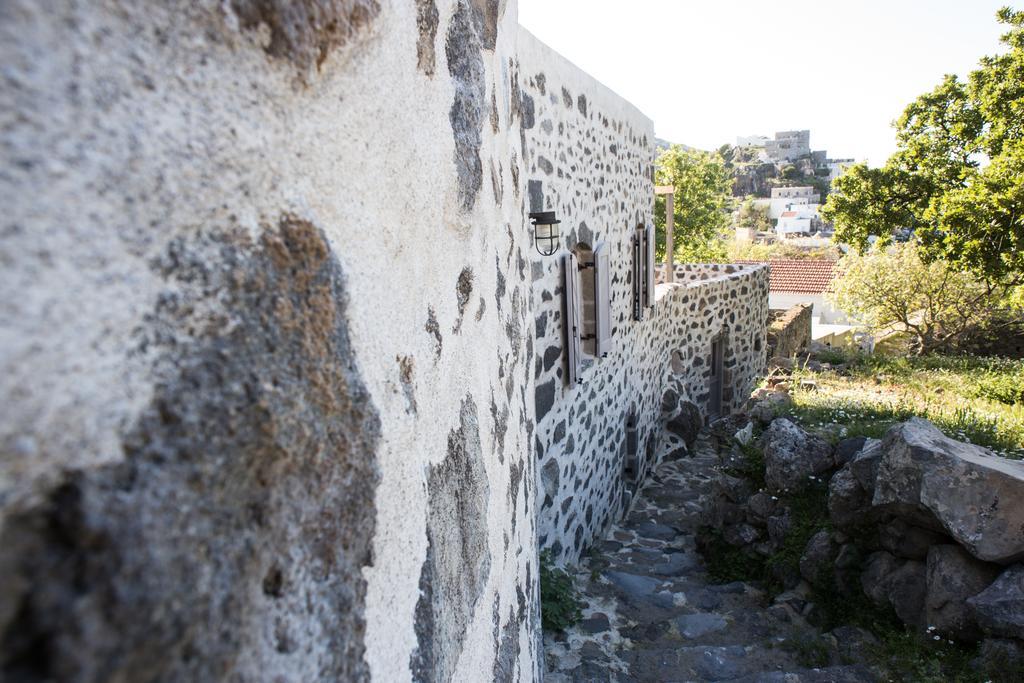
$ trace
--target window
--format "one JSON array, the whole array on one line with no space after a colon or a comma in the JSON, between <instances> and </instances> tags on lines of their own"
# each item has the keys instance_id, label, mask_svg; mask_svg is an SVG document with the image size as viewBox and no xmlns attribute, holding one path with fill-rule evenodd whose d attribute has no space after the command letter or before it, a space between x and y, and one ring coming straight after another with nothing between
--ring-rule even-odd
<instances>
[{"instance_id":1,"label":"window","mask_svg":"<svg viewBox=\"0 0 1024 683\"><path fill-rule=\"evenodd\" d=\"M571 389L579 381L585 355L598 359L605 357L612 351L610 295L610 284L611 280L609 250L607 243L601 242L593 250L587 243L579 243L573 251L563 256L564 281L564 304L569 365L568 380Z\"/></svg>"},{"instance_id":2,"label":"window","mask_svg":"<svg viewBox=\"0 0 1024 683\"><path fill-rule=\"evenodd\" d=\"M653 226L641 226L634 231L632 242L633 264L632 269L633 291L633 320L643 320L643 310L654 305L655 275L655 236Z\"/></svg>"}]
</instances>

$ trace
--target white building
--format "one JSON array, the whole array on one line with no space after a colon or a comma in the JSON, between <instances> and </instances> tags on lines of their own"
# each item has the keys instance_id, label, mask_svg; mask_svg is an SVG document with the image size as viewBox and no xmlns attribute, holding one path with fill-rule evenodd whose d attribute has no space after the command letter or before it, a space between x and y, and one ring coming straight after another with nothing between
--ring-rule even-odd
<instances>
[{"instance_id":1,"label":"white building","mask_svg":"<svg viewBox=\"0 0 1024 683\"><path fill-rule=\"evenodd\" d=\"M736 140L736 146L743 148L762 148L766 146L769 141L769 137L758 135L751 136L738 136Z\"/></svg>"}]
</instances>

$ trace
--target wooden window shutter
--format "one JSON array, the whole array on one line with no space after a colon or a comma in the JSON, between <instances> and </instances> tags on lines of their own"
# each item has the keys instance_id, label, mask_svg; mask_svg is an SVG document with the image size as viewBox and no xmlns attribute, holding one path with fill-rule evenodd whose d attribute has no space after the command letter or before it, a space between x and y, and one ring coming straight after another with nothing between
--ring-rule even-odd
<instances>
[{"instance_id":1,"label":"wooden window shutter","mask_svg":"<svg viewBox=\"0 0 1024 683\"><path fill-rule=\"evenodd\" d=\"M581 356L581 330L580 311L581 307L578 280L578 262L576 256L571 252L563 255L563 262L564 280L563 285L566 332L566 350L568 365L567 379L570 389L575 387L578 382Z\"/></svg>"},{"instance_id":2,"label":"wooden window shutter","mask_svg":"<svg viewBox=\"0 0 1024 683\"><path fill-rule=\"evenodd\" d=\"M612 343L610 293L610 268L609 249L607 243L601 241L594 250L595 338L595 356L599 358L606 357L611 350Z\"/></svg>"},{"instance_id":3,"label":"wooden window shutter","mask_svg":"<svg viewBox=\"0 0 1024 683\"><path fill-rule=\"evenodd\" d=\"M633 231L631 243L632 255L632 311L633 319L638 321L643 319L643 292L644 288L643 275L644 271L643 264L646 252L643 248L643 231L638 229Z\"/></svg>"},{"instance_id":4,"label":"wooden window shutter","mask_svg":"<svg viewBox=\"0 0 1024 683\"><path fill-rule=\"evenodd\" d=\"M653 225L649 225L644 229L646 254L644 271L645 295L644 306L649 307L653 306L655 302L655 231Z\"/></svg>"}]
</instances>

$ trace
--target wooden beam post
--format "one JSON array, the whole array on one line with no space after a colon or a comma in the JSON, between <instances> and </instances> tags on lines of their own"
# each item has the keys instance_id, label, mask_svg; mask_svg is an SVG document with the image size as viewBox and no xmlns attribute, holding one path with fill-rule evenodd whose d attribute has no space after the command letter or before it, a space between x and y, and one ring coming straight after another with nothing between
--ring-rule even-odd
<instances>
[{"instance_id":1,"label":"wooden beam post","mask_svg":"<svg viewBox=\"0 0 1024 683\"><path fill-rule=\"evenodd\" d=\"M655 186L655 195L665 195L666 207L666 252L664 281L669 283L674 282L674 187L670 185L665 186Z\"/></svg>"}]
</instances>

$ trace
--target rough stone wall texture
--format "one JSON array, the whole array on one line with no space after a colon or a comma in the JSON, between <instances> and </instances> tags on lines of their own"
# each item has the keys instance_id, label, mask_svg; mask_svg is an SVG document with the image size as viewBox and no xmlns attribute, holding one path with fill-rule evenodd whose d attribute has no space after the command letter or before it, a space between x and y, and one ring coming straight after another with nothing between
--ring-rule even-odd
<instances>
[{"instance_id":1,"label":"rough stone wall texture","mask_svg":"<svg viewBox=\"0 0 1024 683\"><path fill-rule=\"evenodd\" d=\"M447 680L535 680L538 667L532 347L527 226L519 174L523 115L515 72L516 2L445 0L383 4L375 0L11 2L0 7L2 194L6 200L0 224L0 392L6 405L0 420L0 676L5 680Z\"/></svg>"},{"instance_id":2,"label":"rough stone wall texture","mask_svg":"<svg viewBox=\"0 0 1024 683\"><path fill-rule=\"evenodd\" d=\"M812 336L812 314L813 306L809 304L798 304L784 311L778 311L778 314L768 327L768 358L775 356L788 358L809 346Z\"/></svg>"},{"instance_id":3,"label":"rough stone wall texture","mask_svg":"<svg viewBox=\"0 0 1024 683\"><path fill-rule=\"evenodd\" d=\"M560 219L564 246L569 249L583 241L592 247L604 240L611 249L611 304L614 350L583 372L583 383L570 390L566 381L565 331L560 258L535 256L532 266L535 349L534 370L537 424L535 450L538 478L538 542L560 561L575 561L583 549L625 510L631 483L624 474L627 418L635 418L640 467L634 476L641 481L653 465L661 432L659 401L669 378L674 352L684 368L678 373L692 400L706 409L709 366L706 361L712 339L726 330L726 402L737 407L765 365L764 336L767 312L767 270L759 267L700 265L679 268L693 284L660 286L658 305L639 322L632 319L632 236L636 227L652 221L654 137L652 122L635 108L567 62L524 30L520 32L519 67L523 91L523 108L528 114L524 135L526 185L530 210L554 210Z\"/></svg>"}]
</instances>

